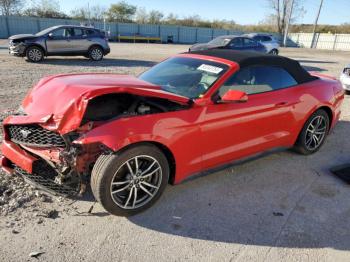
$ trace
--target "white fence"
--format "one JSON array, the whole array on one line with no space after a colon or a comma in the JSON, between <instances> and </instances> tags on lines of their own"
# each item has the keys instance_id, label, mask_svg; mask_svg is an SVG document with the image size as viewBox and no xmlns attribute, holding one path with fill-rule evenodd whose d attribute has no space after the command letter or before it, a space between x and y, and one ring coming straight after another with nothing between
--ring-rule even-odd
<instances>
[{"instance_id":1,"label":"white fence","mask_svg":"<svg viewBox=\"0 0 350 262\"><path fill-rule=\"evenodd\" d=\"M316 33L314 39L312 33L293 33L289 34L289 38L288 45L291 46L307 48L311 48L311 47L319 49L338 50L346 50L350 51L350 34L338 34Z\"/></svg>"}]
</instances>

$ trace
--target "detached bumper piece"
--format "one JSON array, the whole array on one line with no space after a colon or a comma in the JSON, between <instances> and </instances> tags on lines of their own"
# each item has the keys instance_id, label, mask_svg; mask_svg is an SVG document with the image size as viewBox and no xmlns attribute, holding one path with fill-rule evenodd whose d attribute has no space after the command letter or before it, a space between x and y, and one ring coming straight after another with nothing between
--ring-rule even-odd
<instances>
[{"instance_id":1,"label":"detached bumper piece","mask_svg":"<svg viewBox=\"0 0 350 262\"><path fill-rule=\"evenodd\" d=\"M77 194L79 192L76 190L72 187L64 185L60 185L54 182L52 176L45 171L43 169L40 173L38 172L31 174L26 171L15 165L14 167L14 171L21 176L30 183L34 181L34 185L47 192L54 195L62 196L67 197L71 197Z\"/></svg>"}]
</instances>

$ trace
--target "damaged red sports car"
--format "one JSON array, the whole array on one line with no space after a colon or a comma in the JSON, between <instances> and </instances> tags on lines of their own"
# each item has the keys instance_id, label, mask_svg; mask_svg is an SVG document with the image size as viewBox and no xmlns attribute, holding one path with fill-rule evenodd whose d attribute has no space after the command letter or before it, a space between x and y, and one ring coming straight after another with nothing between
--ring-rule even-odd
<instances>
[{"instance_id":1,"label":"damaged red sports car","mask_svg":"<svg viewBox=\"0 0 350 262\"><path fill-rule=\"evenodd\" d=\"M331 77L309 74L296 61L283 57L224 50L207 50L176 55L158 64L138 77L107 74L81 74L59 75L44 78L27 94L18 113L3 120L4 138L1 149L3 155L1 162L3 169L10 173L16 172L54 192L67 195L84 191L89 182L95 197L108 212L117 215L133 215L152 206L160 196L168 183L176 184L190 177L275 148L294 148L302 154L310 154L318 151L340 116L340 107L344 97L344 93L340 83Z\"/></svg>"}]
</instances>

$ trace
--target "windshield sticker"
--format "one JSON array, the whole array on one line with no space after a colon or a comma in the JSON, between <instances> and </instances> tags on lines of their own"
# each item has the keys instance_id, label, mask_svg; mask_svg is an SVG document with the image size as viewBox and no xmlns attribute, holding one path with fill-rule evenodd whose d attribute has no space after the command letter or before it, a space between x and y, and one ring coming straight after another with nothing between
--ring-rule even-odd
<instances>
[{"instance_id":1,"label":"windshield sticker","mask_svg":"<svg viewBox=\"0 0 350 262\"><path fill-rule=\"evenodd\" d=\"M197 69L203 71L215 74L218 74L224 69L222 68L210 65L204 64L200 65Z\"/></svg>"}]
</instances>

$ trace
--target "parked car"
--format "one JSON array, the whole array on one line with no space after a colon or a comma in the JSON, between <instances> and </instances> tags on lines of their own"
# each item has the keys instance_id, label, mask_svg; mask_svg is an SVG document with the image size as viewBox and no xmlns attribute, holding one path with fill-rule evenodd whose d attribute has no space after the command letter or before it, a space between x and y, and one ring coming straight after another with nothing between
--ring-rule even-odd
<instances>
[{"instance_id":1,"label":"parked car","mask_svg":"<svg viewBox=\"0 0 350 262\"><path fill-rule=\"evenodd\" d=\"M317 152L323 144L329 132L338 121L344 92L339 81L323 76L311 75L303 69L297 61L282 57L248 52L217 49L180 54L163 61L138 77L98 73L49 76L41 80L27 95L18 114L6 118L3 123L4 137L1 147L2 154L1 163L4 170L10 173L17 172L55 192L67 194L84 190L89 179L94 196L108 212L117 215L133 215L151 207L161 195L168 183L178 184L196 174L204 173L236 160L248 157L277 148L293 148L300 153L306 155Z\"/></svg>"},{"instance_id":2,"label":"parked car","mask_svg":"<svg viewBox=\"0 0 350 262\"><path fill-rule=\"evenodd\" d=\"M227 49L241 51L253 51L265 53L267 52L267 50L264 45L258 42L247 37L232 35L223 35L225 36L220 36L207 43L203 44L196 44L192 46L189 48L189 52L206 50L219 48L220 49Z\"/></svg>"},{"instance_id":3,"label":"parked car","mask_svg":"<svg viewBox=\"0 0 350 262\"><path fill-rule=\"evenodd\" d=\"M245 36L250 38L263 44L266 48L268 53L276 55L280 54L279 53L280 45L277 39L271 35L267 34L255 33L249 33L251 34L246 34Z\"/></svg>"},{"instance_id":4,"label":"parked car","mask_svg":"<svg viewBox=\"0 0 350 262\"><path fill-rule=\"evenodd\" d=\"M345 91L349 94L350 94L350 64L347 66L346 66L340 76L340 80Z\"/></svg>"},{"instance_id":5,"label":"parked car","mask_svg":"<svg viewBox=\"0 0 350 262\"><path fill-rule=\"evenodd\" d=\"M108 54L110 51L108 40L103 32L97 29L87 27L77 26L61 25L48 28L36 34L26 34L14 35L9 38L9 53L16 56L25 57L25 55L30 62L39 62L43 60L45 56L51 56L55 55L66 56L71 56L82 55L95 61L101 60L103 56Z\"/></svg>"}]
</instances>

